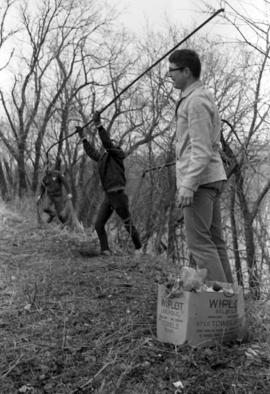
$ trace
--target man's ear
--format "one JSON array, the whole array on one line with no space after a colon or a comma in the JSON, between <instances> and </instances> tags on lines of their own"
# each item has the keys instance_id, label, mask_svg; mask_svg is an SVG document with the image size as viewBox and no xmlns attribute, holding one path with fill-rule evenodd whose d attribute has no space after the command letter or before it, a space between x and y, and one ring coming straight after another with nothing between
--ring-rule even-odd
<instances>
[{"instance_id":1,"label":"man's ear","mask_svg":"<svg viewBox=\"0 0 270 394\"><path fill-rule=\"evenodd\" d=\"M183 71L187 77L188 77L192 76L191 70L187 67L185 67L185 69Z\"/></svg>"}]
</instances>

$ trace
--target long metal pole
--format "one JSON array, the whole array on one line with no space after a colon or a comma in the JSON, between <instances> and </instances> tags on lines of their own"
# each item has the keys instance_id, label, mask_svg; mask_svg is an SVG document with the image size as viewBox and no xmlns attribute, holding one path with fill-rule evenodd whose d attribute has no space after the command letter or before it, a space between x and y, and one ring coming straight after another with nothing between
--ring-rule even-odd
<instances>
[{"instance_id":1,"label":"long metal pole","mask_svg":"<svg viewBox=\"0 0 270 394\"><path fill-rule=\"evenodd\" d=\"M224 12L224 8L221 8L215 12L192 32L182 40L166 53L155 62L142 73L131 82L124 88L107 104L99 111L100 115L102 113L108 108L124 93L139 80L143 76L153 68L171 53L178 47L186 41L192 36L199 30L208 23L215 17L222 12ZM69 138L77 133L77 129L76 131L63 138L55 143L48 149L47 154L47 156L49 152L52 147L61 142ZM87 127L92 122L92 118L90 121L83 126L81 127L83 128Z\"/></svg>"},{"instance_id":2,"label":"long metal pole","mask_svg":"<svg viewBox=\"0 0 270 394\"><path fill-rule=\"evenodd\" d=\"M159 63L171 53L179 46L185 42L186 41L199 30L211 20L220 13L224 11L223 7L217 11L213 14L186 37L172 48L143 72L130 83L118 94L107 104L99 111L100 115L102 113L109 107L124 93L132 86L142 77ZM82 127L87 127L92 121L92 120L87 123Z\"/></svg>"}]
</instances>

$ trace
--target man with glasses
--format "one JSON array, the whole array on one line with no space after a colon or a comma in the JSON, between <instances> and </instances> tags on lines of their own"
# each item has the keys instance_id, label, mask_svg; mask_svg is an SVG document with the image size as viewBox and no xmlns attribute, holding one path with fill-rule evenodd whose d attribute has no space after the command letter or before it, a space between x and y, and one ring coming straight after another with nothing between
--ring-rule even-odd
<instances>
[{"instance_id":1,"label":"man with glasses","mask_svg":"<svg viewBox=\"0 0 270 394\"><path fill-rule=\"evenodd\" d=\"M187 244L192 258L198 267L207 269L207 280L233 283L233 279L225 244L222 234L220 208L220 195L226 180L226 174L219 151L220 143L220 120L218 110L209 91L204 88L200 80L201 64L198 54L194 51L189 49L181 49L173 52L169 57L169 74L175 88L181 91L180 99L177 104L176 113L177 124L176 129L176 171L178 204L183 211Z\"/></svg>"}]
</instances>

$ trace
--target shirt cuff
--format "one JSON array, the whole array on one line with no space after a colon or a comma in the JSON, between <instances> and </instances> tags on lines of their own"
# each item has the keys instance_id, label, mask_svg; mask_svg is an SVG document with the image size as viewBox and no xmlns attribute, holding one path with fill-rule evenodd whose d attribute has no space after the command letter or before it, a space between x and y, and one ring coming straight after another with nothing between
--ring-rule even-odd
<instances>
[{"instance_id":1,"label":"shirt cuff","mask_svg":"<svg viewBox=\"0 0 270 394\"><path fill-rule=\"evenodd\" d=\"M195 191L194 188L186 186L187 185L181 185L182 188L189 190L193 192Z\"/></svg>"}]
</instances>

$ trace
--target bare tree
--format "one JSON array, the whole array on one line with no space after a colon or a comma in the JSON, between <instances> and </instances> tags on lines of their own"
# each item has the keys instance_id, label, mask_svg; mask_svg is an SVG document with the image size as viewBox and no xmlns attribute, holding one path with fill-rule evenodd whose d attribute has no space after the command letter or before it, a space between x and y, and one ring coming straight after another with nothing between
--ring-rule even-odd
<instances>
[{"instance_id":1,"label":"bare tree","mask_svg":"<svg viewBox=\"0 0 270 394\"><path fill-rule=\"evenodd\" d=\"M0 69L0 73L4 71L8 66L12 58L14 53L14 49L11 49L6 57L2 56L4 47L12 38L18 31L18 29L13 29L8 27L8 18L11 11L16 0L6 0L0 3L0 50L1 58ZM4 171L5 165L0 162L0 186L2 198L4 199L8 197L8 183L6 179L6 172ZM2 129L2 124L1 127Z\"/></svg>"},{"instance_id":2,"label":"bare tree","mask_svg":"<svg viewBox=\"0 0 270 394\"><path fill-rule=\"evenodd\" d=\"M269 144L268 129L270 110L267 97L270 92L266 87L269 76L269 60L270 44L269 37L270 29L267 17L269 10L269 2L265 1L263 7L258 8L257 4L249 3L243 9L240 2L238 7L233 7L230 1L225 1L226 7L228 11L225 17L234 27L239 34L239 42L245 45L248 56L249 76L249 86L245 94L246 100L248 97L246 108L248 112L244 118L241 113L237 121L234 116L233 123L234 130L239 136L241 143L234 157L236 164L234 168L235 188L243 218L244 231L246 248L246 258L248 269L250 287L255 298L260 298L260 281L263 270L259 269L258 250L256 243L255 229L258 221L261 207L270 188L269 165L265 168L262 164L268 156L265 152L264 144ZM256 189L252 186L255 179L260 179ZM265 231L265 226L261 225L262 231ZM250 78L251 73L254 77Z\"/></svg>"},{"instance_id":3,"label":"bare tree","mask_svg":"<svg viewBox=\"0 0 270 394\"><path fill-rule=\"evenodd\" d=\"M8 28L7 20L9 15L10 11L15 3L17 1L15 0L3 0L0 5L0 51L4 44L8 41L17 33L18 33L19 29L16 29ZM4 64L1 64L0 68L0 72L6 68L10 62L14 53L14 49L11 49L7 59L5 60Z\"/></svg>"},{"instance_id":4,"label":"bare tree","mask_svg":"<svg viewBox=\"0 0 270 394\"><path fill-rule=\"evenodd\" d=\"M25 155L29 145L34 141L35 157L32 190L36 190L41 149L45 133L56 108L57 103L72 74L77 71L76 69L81 59L82 49L89 41L91 36L110 20L105 17L101 18L94 8L94 2L88 3L88 8L84 9L77 7L76 3L64 0L56 0L52 2L47 0L40 4L37 15L30 13L25 4L21 7L20 12L22 23L28 42L28 47L22 60L21 69L15 76L10 101L2 90L0 94L11 134L0 132L0 136L10 153L17 160L19 180L19 195L22 195L27 188L25 161ZM59 85L55 77L58 72L62 75ZM88 82L82 81L79 86L83 86ZM65 63L65 71L63 66Z\"/></svg>"}]
</instances>

